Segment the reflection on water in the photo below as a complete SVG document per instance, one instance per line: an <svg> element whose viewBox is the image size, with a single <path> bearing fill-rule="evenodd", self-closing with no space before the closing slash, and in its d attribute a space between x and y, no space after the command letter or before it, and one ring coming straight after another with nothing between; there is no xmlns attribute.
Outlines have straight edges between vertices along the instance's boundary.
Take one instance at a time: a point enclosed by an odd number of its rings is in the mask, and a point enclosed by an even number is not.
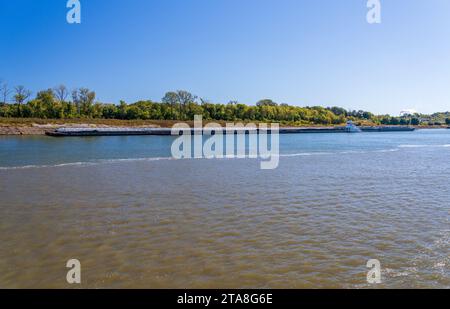
<svg viewBox="0 0 450 309"><path fill-rule="evenodd" d="M0 141L0 248L0 286L10 288L67 287L65 262L74 257L82 263L82 287L169 288L241 288L369 287L366 281L366 262L373 258L381 261L383 283L376 287L450 287L449 246L450 235L449 214L450 147L450 133L437 131L406 134L312 135L282 137L280 165L277 170L261 171L257 160L151 160L142 158L166 158L170 139L130 139L99 139L92 145L89 140L8 138ZM42 167L17 168L30 165ZM64 160L58 153L67 154Z"/></svg>

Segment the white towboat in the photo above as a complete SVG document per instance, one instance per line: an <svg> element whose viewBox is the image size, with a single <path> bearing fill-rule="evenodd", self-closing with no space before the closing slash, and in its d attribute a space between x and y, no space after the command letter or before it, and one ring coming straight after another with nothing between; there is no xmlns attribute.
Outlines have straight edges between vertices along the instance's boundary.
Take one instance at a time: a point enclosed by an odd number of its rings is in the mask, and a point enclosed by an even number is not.
<svg viewBox="0 0 450 309"><path fill-rule="evenodd" d="M346 126L345 128L345 132L350 133L359 133L363 131L358 127L355 125L354 125L352 121L348 121Z"/></svg>

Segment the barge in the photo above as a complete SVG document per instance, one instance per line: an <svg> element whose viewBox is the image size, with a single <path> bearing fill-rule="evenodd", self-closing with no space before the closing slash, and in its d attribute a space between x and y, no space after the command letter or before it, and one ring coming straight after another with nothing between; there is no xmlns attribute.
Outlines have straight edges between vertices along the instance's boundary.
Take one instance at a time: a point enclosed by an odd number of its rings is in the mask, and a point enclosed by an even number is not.
<svg viewBox="0 0 450 309"><path fill-rule="evenodd" d="M110 128L61 128L46 132L46 135L56 137L77 137L100 136L136 136L149 135L168 136L172 135L172 128L132 128L112 127ZM285 127L279 128L279 134L290 134L313 133L353 133L353 131L349 131L347 127L340 127ZM359 132L401 132L414 131L416 128L404 126L380 126L378 127L359 127ZM240 134L259 133L261 129L235 128L223 128L223 134ZM210 132L204 132L203 129L181 129L174 135L180 135L185 134L186 130L190 130L191 135L197 134L210 135ZM271 133L270 129L264 132Z"/></svg>

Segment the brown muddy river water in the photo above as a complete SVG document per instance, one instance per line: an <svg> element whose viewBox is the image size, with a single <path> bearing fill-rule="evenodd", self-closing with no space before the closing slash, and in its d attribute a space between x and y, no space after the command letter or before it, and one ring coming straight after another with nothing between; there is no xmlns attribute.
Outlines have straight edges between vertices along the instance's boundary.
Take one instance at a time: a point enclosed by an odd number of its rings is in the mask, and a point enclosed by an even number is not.
<svg viewBox="0 0 450 309"><path fill-rule="evenodd" d="M282 137L280 165L276 170L259 170L259 161L251 159L171 160L162 155L171 139L146 137L82 139L18 138L0 138L0 288L72 288L66 281L66 261L77 258L81 264L82 288L370 288L450 288L449 225L450 195L450 133L443 131L406 133L378 134L306 136ZM368 259L377 259L381 262L382 284L367 284Z"/></svg>

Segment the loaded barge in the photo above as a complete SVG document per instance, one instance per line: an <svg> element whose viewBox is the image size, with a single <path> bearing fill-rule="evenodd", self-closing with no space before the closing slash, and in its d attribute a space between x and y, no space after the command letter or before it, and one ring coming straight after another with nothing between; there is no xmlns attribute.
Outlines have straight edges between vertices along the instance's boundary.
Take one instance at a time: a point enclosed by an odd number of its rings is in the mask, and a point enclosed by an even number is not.
<svg viewBox="0 0 450 309"><path fill-rule="evenodd" d="M133 136L152 135L167 136L172 135L172 128L123 128L116 127L112 128L61 128L51 131L47 131L45 135L56 137L76 137L99 136ZM347 126L337 127L322 127L318 128L312 127L306 127L302 128L294 127L284 127L279 129L279 134L321 133L343 133L366 132L393 132L414 131L415 128L403 126L358 127L351 127ZM259 133L261 129L235 128L223 128L223 134L240 134ZM191 135L198 134L210 135L210 132L204 132L203 129L179 129L175 135L181 135L188 130ZM271 133L270 129L263 132Z"/></svg>

